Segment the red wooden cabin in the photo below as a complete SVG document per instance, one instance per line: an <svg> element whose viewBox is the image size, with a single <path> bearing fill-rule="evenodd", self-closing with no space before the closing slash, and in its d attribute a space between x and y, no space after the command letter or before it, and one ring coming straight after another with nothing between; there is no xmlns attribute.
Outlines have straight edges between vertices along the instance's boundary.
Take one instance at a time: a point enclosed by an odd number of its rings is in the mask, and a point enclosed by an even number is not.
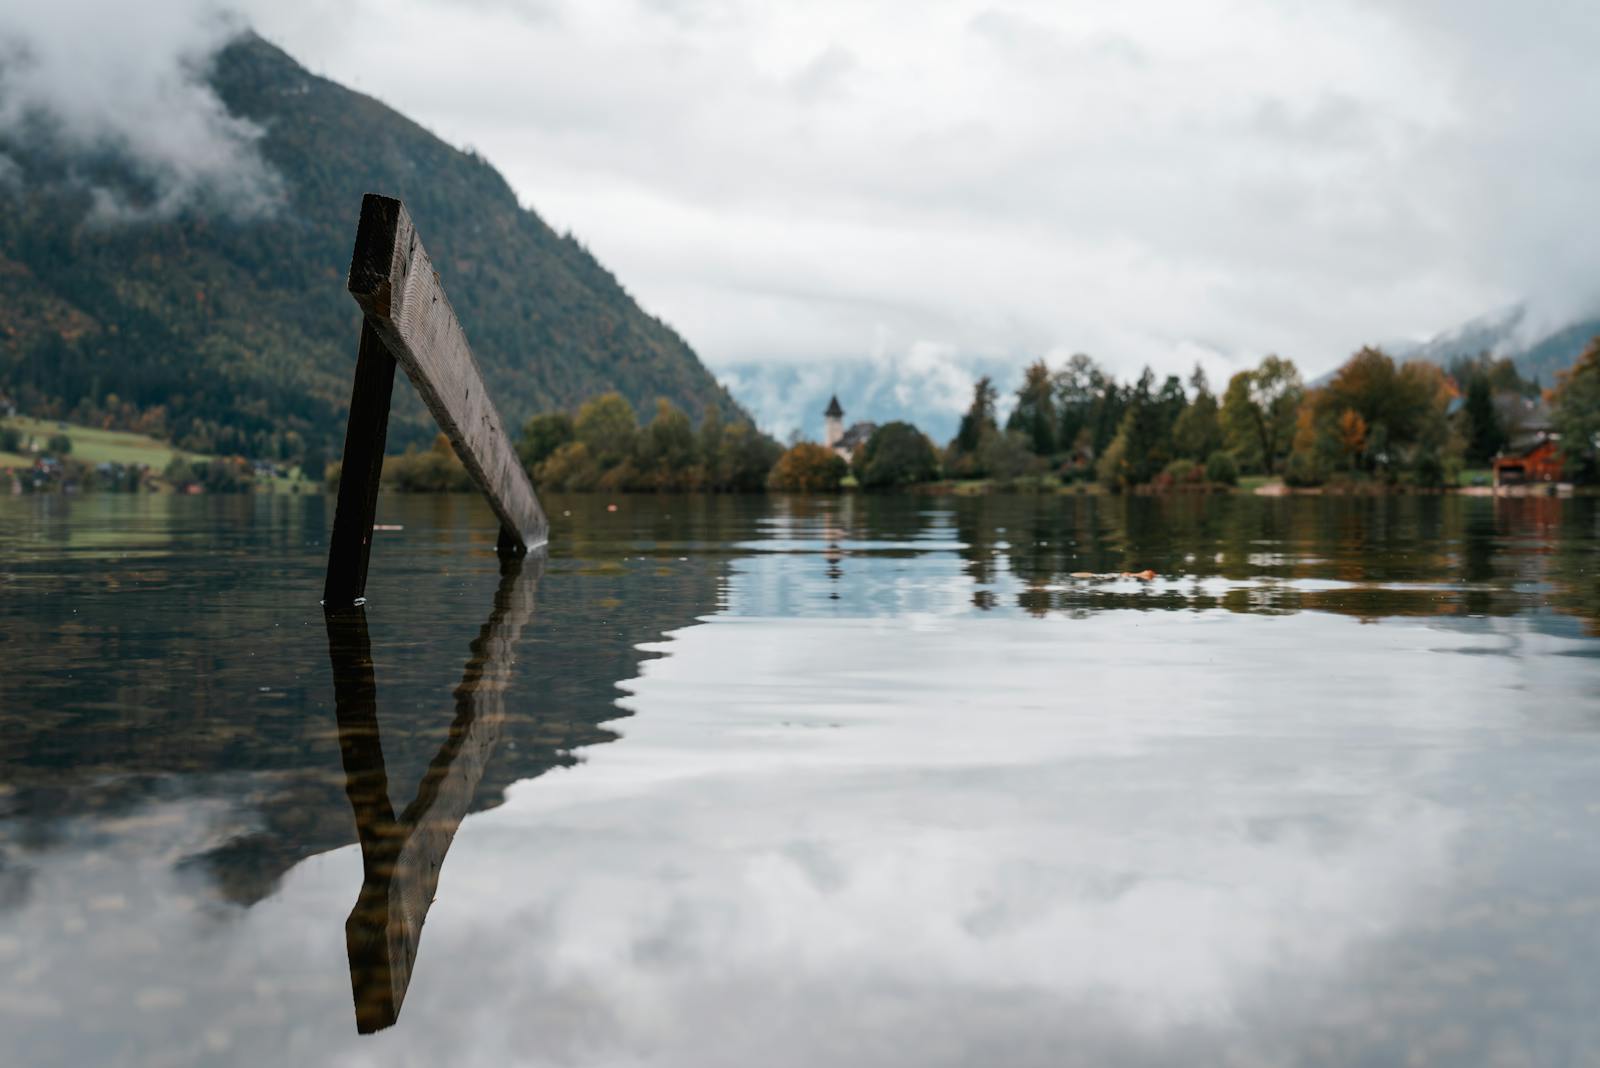
<svg viewBox="0 0 1600 1068"><path fill-rule="evenodd" d="M1541 482L1553 483L1561 481L1563 473L1563 461L1558 438L1553 435L1542 435L1537 438L1494 458L1492 462L1495 485Z"/></svg>

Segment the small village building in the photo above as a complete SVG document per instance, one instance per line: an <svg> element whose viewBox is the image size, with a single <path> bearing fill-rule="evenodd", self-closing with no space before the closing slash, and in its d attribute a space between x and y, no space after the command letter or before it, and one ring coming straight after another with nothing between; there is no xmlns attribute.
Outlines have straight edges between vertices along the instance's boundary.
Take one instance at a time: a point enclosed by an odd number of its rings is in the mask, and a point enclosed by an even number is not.
<svg viewBox="0 0 1600 1068"><path fill-rule="evenodd" d="M843 422L844 411L835 394L824 413L825 420L823 444L847 462L851 462L858 451L877 429L877 424L864 421L858 422L846 429Z"/></svg>
<svg viewBox="0 0 1600 1068"><path fill-rule="evenodd" d="M1560 445L1559 435L1542 428L1510 445L1492 460L1493 480L1496 486L1532 483L1555 483L1561 481L1564 473L1564 461Z"/></svg>

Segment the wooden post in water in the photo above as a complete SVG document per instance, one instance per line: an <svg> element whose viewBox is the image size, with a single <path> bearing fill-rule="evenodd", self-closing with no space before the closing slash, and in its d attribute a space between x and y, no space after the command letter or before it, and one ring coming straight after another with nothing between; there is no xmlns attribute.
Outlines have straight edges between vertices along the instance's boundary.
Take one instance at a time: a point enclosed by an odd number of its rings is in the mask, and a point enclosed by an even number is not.
<svg viewBox="0 0 1600 1068"><path fill-rule="evenodd" d="M371 324L364 320L351 399L323 602L331 610L346 610L363 600L396 364Z"/></svg>
<svg viewBox="0 0 1600 1068"><path fill-rule="evenodd" d="M364 197L347 288L365 314L348 424L323 602L329 610L344 610L363 601L395 363L403 368L500 521L499 551L516 556L547 541L548 522L500 420L464 334L403 203L395 199L369 193Z"/></svg>

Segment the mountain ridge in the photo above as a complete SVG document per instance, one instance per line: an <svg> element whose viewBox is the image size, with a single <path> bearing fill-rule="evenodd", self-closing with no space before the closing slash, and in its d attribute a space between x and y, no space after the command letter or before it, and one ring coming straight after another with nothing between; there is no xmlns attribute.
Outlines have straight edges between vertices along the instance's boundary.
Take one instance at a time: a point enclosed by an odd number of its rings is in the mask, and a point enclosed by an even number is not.
<svg viewBox="0 0 1600 1068"><path fill-rule="evenodd" d="M237 219L205 200L162 217L107 224L97 216L111 194L136 207L160 203L150 178L113 151L89 154L65 149L42 122L0 133L0 153L12 163L0 188L0 389L64 415L87 404L106 418L165 408L165 432L194 451L285 457L336 450L341 437L361 316L343 286L362 194L377 191L406 201L507 422L513 428L538 410L573 407L614 387L643 415L662 396L696 416L712 405L726 418L749 418L676 331L638 306L616 278L572 236L558 234L518 199L501 174L475 153L460 151L380 101L311 73L265 39L247 31L216 53L207 80L230 115L260 128L259 155L283 181L283 200L267 215ZM427 439L433 426L409 390L397 391L390 435L397 445Z"/></svg>

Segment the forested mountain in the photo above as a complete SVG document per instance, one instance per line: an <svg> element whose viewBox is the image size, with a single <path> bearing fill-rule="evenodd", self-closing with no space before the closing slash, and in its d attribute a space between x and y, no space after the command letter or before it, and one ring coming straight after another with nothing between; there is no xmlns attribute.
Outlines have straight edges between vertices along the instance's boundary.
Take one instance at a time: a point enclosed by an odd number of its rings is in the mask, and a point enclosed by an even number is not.
<svg viewBox="0 0 1600 1068"><path fill-rule="evenodd" d="M1532 329L1525 307L1515 305L1500 312L1476 318L1420 344L1386 346L1396 357L1407 361L1421 359L1446 367L1458 360L1473 358L1484 352L1512 359L1521 375L1546 387L1555 385L1557 374L1570 368L1593 338L1600 335L1600 315L1591 315L1557 328Z"/></svg>
<svg viewBox="0 0 1600 1068"><path fill-rule="evenodd" d="M236 214L213 199L192 199L178 211L105 212L107 189L123 204L155 205L161 190L112 149L87 154L54 134L43 119L0 136L0 385L37 414L140 423L196 451L287 458L337 453L354 363L360 315L344 288L361 196L374 190L406 201L510 427L543 408L571 407L604 390L617 389L643 413L664 396L697 417L711 404L735 419L743 414L672 328L642 311L612 276L572 237L558 234L518 202L507 182L483 158L456 149L380 102L310 73L270 43L248 33L220 51L208 78L229 113L262 127L260 154L281 180L279 203L263 212ZM398 389L390 439L398 444L432 436L431 424L409 389Z"/></svg>

